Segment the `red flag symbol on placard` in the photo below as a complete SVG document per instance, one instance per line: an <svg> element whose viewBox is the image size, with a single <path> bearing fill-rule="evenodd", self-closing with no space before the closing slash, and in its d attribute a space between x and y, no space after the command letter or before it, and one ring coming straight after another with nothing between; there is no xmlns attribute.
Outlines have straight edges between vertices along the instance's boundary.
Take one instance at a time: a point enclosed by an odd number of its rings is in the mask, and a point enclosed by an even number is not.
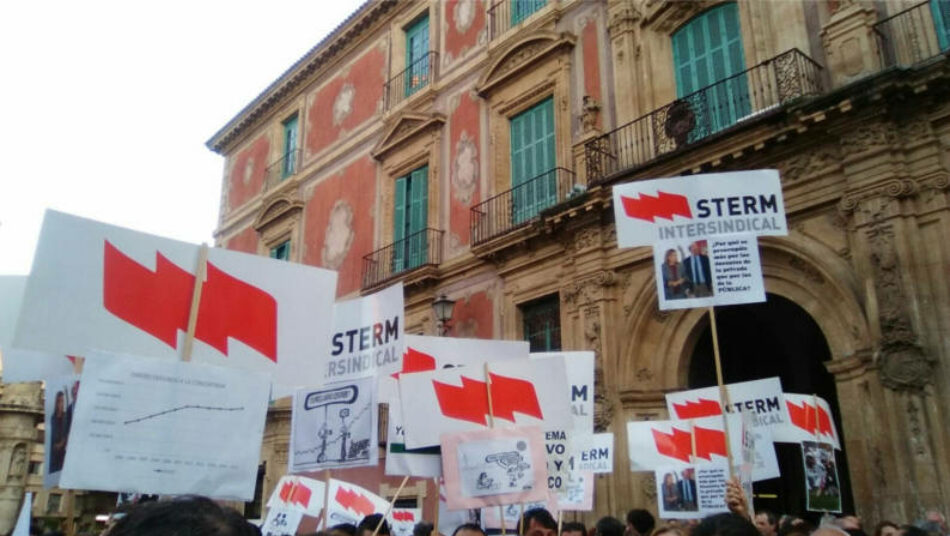
<svg viewBox="0 0 950 536"><path fill-rule="evenodd" d="M462 386L460 387L432 380L441 411L447 417L487 425L486 417L489 413L487 387L484 382L461 376ZM490 374L492 385L492 408L494 417L515 422L514 413L516 412L534 417L538 419L544 419L534 386L530 381Z"/></svg>
<svg viewBox="0 0 950 536"><path fill-rule="evenodd" d="M721 408L718 401L700 398L698 402L687 401L683 404L672 403L676 414L677 418L682 419L688 419L719 415L722 413Z"/></svg>
<svg viewBox="0 0 950 536"><path fill-rule="evenodd" d="M694 426L693 431L695 435L696 451L696 456L704 459L711 460L711 455L716 454L725 457L727 456L725 435L724 431Z"/></svg>
<svg viewBox="0 0 950 536"><path fill-rule="evenodd" d="M693 450L692 446L693 440L690 433L673 427L671 435L652 428L652 432L658 453L688 463ZM710 460L712 454L727 456L726 449L725 435L723 431L694 426L693 431L695 438L696 449L695 457Z"/></svg>
<svg viewBox="0 0 950 536"><path fill-rule="evenodd" d="M296 503L305 508L308 506L312 493L312 491L305 485L295 482L285 482L281 488L279 495L280 498L283 502L292 504Z"/></svg>
<svg viewBox="0 0 950 536"><path fill-rule="evenodd" d="M177 330L186 330L195 276L181 268L156 251L156 268L154 272L136 262L106 240L104 248L103 304L112 314L152 335L173 348L177 348ZM277 358L277 302L270 294L230 275L208 262L206 280L202 288L195 337L227 355L229 337L239 340L275 362Z"/></svg>
<svg viewBox="0 0 950 536"><path fill-rule="evenodd" d="M789 413L789 417L792 424L813 434L816 432L816 425L815 421L816 407L803 401L800 406L786 400ZM826 435L830 437L834 436L830 417L823 407L819 406L817 410L818 417L817 428L818 433Z"/></svg>
<svg viewBox="0 0 950 536"><path fill-rule="evenodd" d="M410 522L414 521L414 516L412 512L406 511L394 510L392 513L392 517L394 521L399 521Z"/></svg>
<svg viewBox="0 0 950 536"><path fill-rule="evenodd" d="M691 218L691 211L688 200L685 196L658 191L656 198L641 192L640 198L621 196L624 211L628 217L654 222L654 218L664 218L672 221L674 215L678 215Z"/></svg>
<svg viewBox="0 0 950 536"><path fill-rule="evenodd" d="M403 355L402 369L398 372L391 375L393 377L398 379L399 375L403 373L409 373L427 371L436 369L436 359L430 355L417 350L408 346Z"/></svg>
<svg viewBox="0 0 950 536"><path fill-rule="evenodd" d="M342 486L337 489L335 496L335 501L344 507L364 516L374 513L375 508L372 501L361 494L355 491L344 489Z"/></svg>

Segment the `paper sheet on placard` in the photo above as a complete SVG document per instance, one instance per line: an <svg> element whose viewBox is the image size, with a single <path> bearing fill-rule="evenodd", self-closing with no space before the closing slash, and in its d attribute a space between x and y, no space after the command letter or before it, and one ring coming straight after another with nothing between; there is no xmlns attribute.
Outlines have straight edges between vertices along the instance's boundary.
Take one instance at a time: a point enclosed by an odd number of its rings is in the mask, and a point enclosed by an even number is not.
<svg viewBox="0 0 950 536"><path fill-rule="evenodd" d="M666 310L764 302L766 298L757 242L755 235L721 235L712 237L698 236L672 241L661 241L653 244L654 272L657 288L659 309Z"/></svg>
<svg viewBox="0 0 950 536"><path fill-rule="evenodd" d="M788 413L788 419L773 431L773 438L775 442L790 443L799 443L803 441L818 441L830 443L837 449L841 449L840 439L838 435L831 408L827 401L814 395L783 393L785 403Z"/></svg>
<svg viewBox="0 0 950 536"><path fill-rule="evenodd" d="M557 502L557 509L565 511L591 511L593 508L593 497L594 493L595 477L593 472L587 471L572 470L569 474L566 481L562 487L553 492Z"/></svg>
<svg viewBox="0 0 950 536"><path fill-rule="evenodd" d="M407 449L405 443L405 436L401 406L399 396L391 398L388 407L387 436L387 454L385 458L385 475L402 476L406 475L427 478L437 478L442 476L442 467L441 448L436 446L417 449Z"/></svg>
<svg viewBox="0 0 950 536"><path fill-rule="evenodd" d="M479 509L449 510L447 502L447 493L442 479L439 479L438 524L438 532L443 535L451 535L458 526L467 523L479 524Z"/></svg>
<svg viewBox="0 0 950 536"><path fill-rule="evenodd" d="M804 440L801 444L803 459L806 499L806 510L826 512L841 513L842 509L841 492L834 447L830 444Z"/></svg>
<svg viewBox="0 0 950 536"><path fill-rule="evenodd" d="M261 532L262 536L291 536L295 535L303 516L302 511L279 507L270 509L264 522L261 527Z"/></svg>
<svg viewBox="0 0 950 536"><path fill-rule="evenodd" d="M392 536L412 536L415 524L422 521L422 508L393 508L387 517L387 520L390 525L390 532Z"/></svg>
<svg viewBox="0 0 950 536"><path fill-rule="evenodd" d="M2 352L2 373L4 383L10 383L40 381L44 381L51 378L70 374L74 369L73 361L67 356L35 351L3 347Z"/></svg>
<svg viewBox="0 0 950 536"><path fill-rule="evenodd" d="M326 492L326 486L324 482L306 477L295 475L285 475L280 479L267 503L268 508L275 508L293 510L298 510L311 517L319 517L324 503L324 496Z"/></svg>
<svg viewBox="0 0 950 536"><path fill-rule="evenodd" d="M543 434L537 426L503 429L497 428L442 435L443 468L449 509L474 508L532 501L546 500L548 496L546 463L544 455Z"/></svg>
<svg viewBox="0 0 950 536"><path fill-rule="evenodd" d="M289 462L289 472L295 473L333 468L359 467L375 465L378 461L376 386L376 377L365 377L353 381L339 382L314 389L306 388L295 391L293 404Z"/></svg>
<svg viewBox="0 0 950 536"><path fill-rule="evenodd" d="M45 429L44 440L45 456L43 485L46 490L58 486L65 463L68 446L74 444L69 441L69 434L74 418L80 383L80 374L71 374L47 378L45 385ZM25 468L30 455L24 448L21 452L15 449L11 465L21 465Z"/></svg>
<svg viewBox="0 0 950 536"><path fill-rule="evenodd" d="M685 239L689 237L744 233L759 236L788 234L780 180L777 170L757 170L693 175L673 178L633 181L613 186L613 200L619 247L649 246L661 241Z"/></svg>
<svg viewBox="0 0 950 536"><path fill-rule="evenodd" d="M321 362L323 383L331 383L369 376L384 376L400 371L405 346L404 325L404 295L403 286L401 282L373 294L335 304L333 310L333 331L329 351L318 355Z"/></svg>
<svg viewBox="0 0 950 536"><path fill-rule="evenodd" d="M89 348L127 354L180 359L191 304L199 246L48 210L43 224L14 339L14 347L65 355L82 355ZM212 247L208 252L207 276L203 285L194 343L193 361L238 368L271 375L275 384L275 397L291 393L285 386L299 386L320 377L319 354L329 347L337 274L331 271Z"/></svg>
<svg viewBox="0 0 950 536"><path fill-rule="evenodd" d="M5 276L0 276L0 349L10 347L15 333L15 329L27 282L27 276Z"/></svg>
<svg viewBox="0 0 950 536"><path fill-rule="evenodd" d="M788 413L785 406L781 383L778 377L727 384L726 387L731 407L730 411L748 411L755 414L753 421L756 428L767 427L774 432L788 421ZM677 419L687 419L721 415L720 391L717 386L667 393L666 398L668 410L671 417Z"/></svg>
<svg viewBox="0 0 950 536"><path fill-rule="evenodd" d="M657 467L655 473L659 517L663 519L698 519L709 515L728 511L725 500L726 482L729 477L728 464L724 462L693 464L685 466Z"/></svg>
<svg viewBox="0 0 950 536"><path fill-rule="evenodd" d="M560 356L564 359L565 369L568 382L572 419L572 431L579 433L592 433L594 429L593 424L594 396L594 352L588 351L578 351L574 352L538 352L529 354L531 359L542 359Z"/></svg>
<svg viewBox="0 0 950 536"><path fill-rule="evenodd" d="M375 513L385 513L389 503L384 499L360 486L343 481L331 478L328 488L328 526L344 523L350 523L356 525L366 516Z"/></svg>
<svg viewBox="0 0 950 536"><path fill-rule="evenodd" d="M574 458L574 468L579 471L589 471L599 474L613 472L614 443L614 433L600 433L598 434L576 434L571 439L571 448Z"/></svg>
<svg viewBox="0 0 950 536"><path fill-rule="evenodd" d="M90 352L85 363L60 485L64 488L177 495L198 494L220 499L251 501L255 487L261 443L268 404L270 380L266 376L246 371L204 364Z"/></svg>
<svg viewBox="0 0 950 536"><path fill-rule="evenodd" d="M405 415L413 415L404 421L407 448L418 448L438 445L441 434L484 429L489 427L489 412L485 366L454 368L403 375L399 380L402 408ZM572 425L566 376L562 357L556 357L543 360L513 360L490 363L493 421L496 428L519 426L539 426L546 430L566 429Z"/></svg>
<svg viewBox="0 0 950 536"><path fill-rule="evenodd" d="M539 508L547 509L556 519L557 513L557 508L549 501L529 501L531 502L509 504L499 507L496 506L480 508L480 514L481 526L485 529L500 529L502 526L502 514L504 519L504 526L507 532L514 534L518 534L518 525L523 512Z"/></svg>

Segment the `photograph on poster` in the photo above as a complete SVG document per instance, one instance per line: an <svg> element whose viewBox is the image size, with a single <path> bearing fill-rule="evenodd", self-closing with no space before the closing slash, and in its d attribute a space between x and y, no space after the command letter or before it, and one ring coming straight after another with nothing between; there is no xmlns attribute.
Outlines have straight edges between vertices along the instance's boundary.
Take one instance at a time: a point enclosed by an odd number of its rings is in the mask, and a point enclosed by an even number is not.
<svg viewBox="0 0 950 536"><path fill-rule="evenodd" d="M659 517L667 519L691 519L703 517L710 514L727 511L725 500L725 486L729 473L727 463L704 463L687 466L658 467L655 472L657 491Z"/></svg>
<svg viewBox="0 0 950 536"><path fill-rule="evenodd" d="M57 486L65 460L69 433L71 426L80 383L78 375L69 375L56 378L50 378L46 380L46 390L48 394L45 398L46 409L45 414L45 428L48 432L45 436L46 465L47 469L44 479L44 486L49 487ZM25 475L28 456L26 450L19 447L14 449L11 462L11 474L17 474L16 471L22 464Z"/></svg>
<svg viewBox="0 0 950 536"><path fill-rule="evenodd" d="M301 389L296 392L292 417L290 472L294 473L324 469L373 465L377 463L376 445L377 441L376 408L375 392L376 377L369 377L349 382L342 382L317 389Z"/></svg>
<svg viewBox="0 0 950 536"><path fill-rule="evenodd" d="M806 501L806 509L810 511L833 512L838 514L842 511L840 490L834 448L832 444L810 441L803 441L802 445L805 473Z"/></svg>

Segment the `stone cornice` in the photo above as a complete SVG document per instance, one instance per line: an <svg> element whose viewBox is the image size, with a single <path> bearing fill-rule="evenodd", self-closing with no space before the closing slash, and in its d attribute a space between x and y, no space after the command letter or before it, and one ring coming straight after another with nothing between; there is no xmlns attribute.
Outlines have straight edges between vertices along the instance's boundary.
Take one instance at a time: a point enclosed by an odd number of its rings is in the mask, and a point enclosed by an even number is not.
<svg viewBox="0 0 950 536"><path fill-rule="evenodd" d="M397 0L368 0L273 82L205 143L207 148L222 155L230 143L255 124L271 110L293 94L302 85L321 67L345 49L353 40L364 32L378 19L397 5Z"/></svg>

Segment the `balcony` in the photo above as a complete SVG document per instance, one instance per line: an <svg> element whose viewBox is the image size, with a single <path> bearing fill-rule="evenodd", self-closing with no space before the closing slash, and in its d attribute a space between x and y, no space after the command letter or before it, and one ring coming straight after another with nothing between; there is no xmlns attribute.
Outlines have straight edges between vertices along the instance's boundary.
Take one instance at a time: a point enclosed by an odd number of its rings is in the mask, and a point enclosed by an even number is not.
<svg viewBox="0 0 950 536"><path fill-rule="evenodd" d="M375 288L396 278L414 272L421 271L425 267L433 268L442 263L442 238L445 231L427 228L395 242L364 256L362 271L362 289Z"/></svg>
<svg viewBox="0 0 950 536"><path fill-rule="evenodd" d="M430 51L409 65L401 72L386 82L384 89L386 101L386 110L390 110L405 100L432 83L437 75L438 59L438 52Z"/></svg>
<svg viewBox="0 0 950 536"><path fill-rule="evenodd" d="M801 97L818 95L822 92L821 66L797 49L792 49L744 71L678 99L584 144L588 184L600 182L613 175L644 165L663 155L674 152L697 143L714 134L745 122L749 122Z"/></svg>
<svg viewBox="0 0 950 536"><path fill-rule="evenodd" d="M950 50L950 9L945 8L941 11L941 1L931 0L923 2L876 23L874 29L882 56L881 61L883 66L909 66L937 56Z"/></svg>
<svg viewBox="0 0 950 536"><path fill-rule="evenodd" d="M547 4L548 0L500 0L494 4L489 8L490 30L490 40L494 40L512 28L528 18Z"/></svg>
<svg viewBox="0 0 950 536"><path fill-rule="evenodd" d="M576 176L572 171L556 167L513 188L497 195L471 208L471 233L473 244L479 244L529 224L538 217L543 210L566 200L576 182Z"/></svg>
<svg viewBox="0 0 950 536"><path fill-rule="evenodd" d="M266 176L264 186L265 192L271 190L285 180L295 175L300 168L300 157L301 153L300 149L295 149L286 153L280 158L269 165L266 169Z"/></svg>

